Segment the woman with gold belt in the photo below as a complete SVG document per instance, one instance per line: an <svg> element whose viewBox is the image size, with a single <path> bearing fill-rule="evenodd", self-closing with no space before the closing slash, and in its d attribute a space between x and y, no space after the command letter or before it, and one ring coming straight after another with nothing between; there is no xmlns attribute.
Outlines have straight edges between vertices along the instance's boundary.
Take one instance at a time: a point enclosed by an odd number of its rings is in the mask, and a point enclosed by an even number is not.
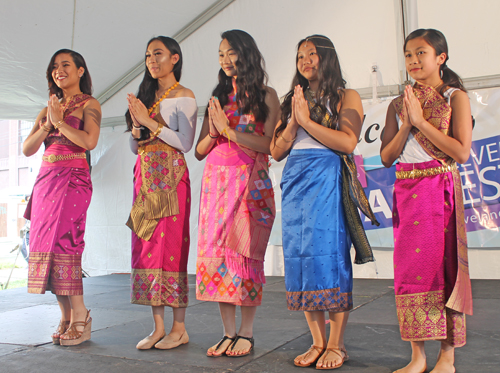
<svg viewBox="0 0 500 373"><path fill-rule="evenodd" d="M60 323L52 338L54 344L75 345L90 339L91 320L83 299L83 291L81 261L84 245L86 214L92 195L92 185L85 152L96 147L100 132L101 110L98 101L91 96L92 89L91 78L84 59L79 53L64 48L53 55L47 69L47 77L50 95L47 107L42 110L36 120L35 125L23 145L23 152L27 157L35 154L44 142L45 148L42 165L24 218L31 220L31 234L28 283L28 292L42 294L49 289L56 295L61 311Z"/></svg>

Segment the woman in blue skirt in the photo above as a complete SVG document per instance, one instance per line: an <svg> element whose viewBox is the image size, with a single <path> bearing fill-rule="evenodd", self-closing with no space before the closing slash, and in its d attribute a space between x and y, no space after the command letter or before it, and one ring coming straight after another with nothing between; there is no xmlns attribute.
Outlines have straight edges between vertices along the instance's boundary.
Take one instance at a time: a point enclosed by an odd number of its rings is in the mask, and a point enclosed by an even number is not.
<svg viewBox="0 0 500 373"><path fill-rule="evenodd" d="M283 100L281 121L277 125L271 151L273 158L279 161L288 156L281 183L282 193L282 224L288 310L303 310L313 338L313 345L304 353L295 358L294 364L303 367L315 364L318 369L337 369L348 359L343 337L349 313L352 308L352 269L350 255L351 242L342 201L342 155L353 153L361 131L363 114L361 99L356 91L345 88L336 51L329 38L319 35L313 35L298 42L296 62L296 73L292 83L292 88ZM330 332L328 339L326 334L325 311L329 312Z"/></svg>

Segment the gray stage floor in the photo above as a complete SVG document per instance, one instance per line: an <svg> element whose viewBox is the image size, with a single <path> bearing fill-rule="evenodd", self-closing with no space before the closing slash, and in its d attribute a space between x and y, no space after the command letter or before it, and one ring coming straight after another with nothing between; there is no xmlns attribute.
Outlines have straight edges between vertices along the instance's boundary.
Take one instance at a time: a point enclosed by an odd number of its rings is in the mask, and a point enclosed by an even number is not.
<svg viewBox="0 0 500 373"><path fill-rule="evenodd" d="M99 372L237 372L241 373L310 371L315 368L295 368L293 358L308 348L312 341L302 312L291 312L286 309L284 279L280 277L269 277L264 292L263 304L258 310L254 334L256 344L254 354L240 358L206 358L205 353L207 348L218 340L223 333L216 303L195 301L194 276L190 277L191 291L187 317L187 326L190 337L190 343L170 351L153 350L139 351L134 348L138 340L150 333L152 325L149 307L129 304L129 275L111 275L84 279L86 305L92 309L93 325L92 340L75 347L65 347L52 345L50 336L58 323L59 309L52 294L38 295L26 294L26 288L0 291L0 372L74 372L78 371ZM346 346L351 359L338 371L381 373L390 372L406 364L410 356L410 343L400 341L396 315L392 280L367 280L357 279L354 283L354 309L351 313L346 333ZM474 307L475 315L467 318L468 342L466 346L457 350L456 361L457 372L500 373L500 281L474 280L473 285ZM439 343L429 342L426 347L429 366L434 366ZM166 308L166 324L171 318L171 312Z"/></svg>

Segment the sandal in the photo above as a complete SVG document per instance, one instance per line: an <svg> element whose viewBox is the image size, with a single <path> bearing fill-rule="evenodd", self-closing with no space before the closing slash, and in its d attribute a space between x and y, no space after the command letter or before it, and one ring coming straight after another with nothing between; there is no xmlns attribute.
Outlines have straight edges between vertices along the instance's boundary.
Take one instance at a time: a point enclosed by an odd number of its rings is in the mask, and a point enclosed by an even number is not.
<svg viewBox="0 0 500 373"><path fill-rule="evenodd" d="M92 318L89 316L90 310L87 310L86 321L76 321L70 324L69 329L68 327L67 331L61 336L68 337L67 339L63 338L60 338L60 344L64 346L71 346L78 345L85 341L89 340L91 337L91 330ZM83 331L80 331L75 328L78 326L82 326L84 327Z"/></svg>
<svg viewBox="0 0 500 373"><path fill-rule="evenodd" d="M298 356L294 359L294 364L299 367L306 367L311 366L311 365L316 363L318 360L323 354L325 350L325 349L314 345L310 345L312 346L304 353ZM301 364L300 361L302 360L306 360L309 354L313 352L314 351L318 352L318 355L316 359L310 363L306 364ZM297 359L300 357L299 361Z"/></svg>
<svg viewBox="0 0 500 373"><path fill-rule="evenodd" d="M344 355L344 362L350 361L349 360L349 354L348 356L347 351L344 345L340 350L344 353L345 357Z"/></svg>
<svg viewBox="0 0 500 373"><path fill-rule="evenodd" d="M316 369L327 370L336 369L341 367L345 361L345 357L342 356L343 350L338 348L326 348L325 353L321 356L323 357L323 361L330 352L332 352L336 354L341 357L341 363L338 365L337 365L330 367L324 367L322 366L320 367L316 365Z"/></svg>
<svg viewBox="0 0 500 373"><path fill-rule="evenodd" d="M223 356L229 347L233 344L236 337L234 337L232 338L225 335L224 336L217 344L211 354L207 351L206 356L209 357L219 357ZM219 347L227 340L231 341L226 348L226 349L219 354L214 354L219 348Z"/></svg>
<svg viewBox="0 0 500 373"><path fill-rule="evenodd" d="M252 337L246 337L238 335L237 335L232 343L228 348L226 351L226 355L229 357L241 357L249 355L253 350L254 346L254 338ZM233 355L229 355L228 352L229 348L231 348L231 352L233 347L235 346L239 339L244 339L250 342L251 346L249 350L246 352L242 354Z"/></svg>
<svg viewBox="0 0 500 373"><path fill-rule="evenodd" d="M63 321L61 320L56 330L52 335L52 340L53 344L58 345L60 344L60 336L65 333L68 329L69 327L70 321Z"/></svg>

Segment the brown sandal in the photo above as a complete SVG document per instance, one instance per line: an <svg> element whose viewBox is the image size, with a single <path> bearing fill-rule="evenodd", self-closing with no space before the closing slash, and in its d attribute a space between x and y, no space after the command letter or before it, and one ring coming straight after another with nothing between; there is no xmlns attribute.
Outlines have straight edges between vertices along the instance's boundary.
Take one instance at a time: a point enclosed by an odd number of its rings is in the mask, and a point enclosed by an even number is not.
<svg viewBox="0 0 500 373"><path fill-rule="evenodd" d="M306 367L311 366L311 365L316 363L318 360L323 354L325 350L326 349L313 345L306 351L306 352L298 356L294 359L294 364L299 367ZM314 351L318 352L318 356L315 360L310 363L306 364L301 364L300 361L306 359L310 353L312 353ZM299 360L296 360L300 357L303 357Z"/></svg>
<svg viewBox="0 0 500 373"><path fill-rule="evenodd" d="M60 320L60 322L56 330L52 335L52 340L53 344L58 345L60 344L60 336L65 333L68 329L69 327L70 321L64 321Z"/></svg>
<svg viewBox="0 0 500 373"><path fill-rule="evenodd" d="M343 351L344 353L345 347L344 349L334 348L327 348L322 356L322 357L326 357L330 352L332 352L336 354L340 357L341 357L341 363L332 367L323 367L316 366L316 369L327 370L336 369L341 367L345 361L345 357L342 356Z"/></svg>
<svg viewBox="0 0 500 373"><path fill-rule="evenodd" d="M64 346L71 346L78 345L85 341L89 340L91 337L91 330L92 318L89 316L90 310L87 311L86 321L78 321L71 323L68 329L63 335L69 339L60 338L60 344ZM76 326L82 326L84 327L83 331L76 330Z"/></svg>
<svg viewBox="0 0 500 373"><path fill-rule="evenodd" d="M340 350L344 353L345 357L344 355L344 362L350 361L349 360L349 354L348 356L347 351L344 345Z"/></svg>

